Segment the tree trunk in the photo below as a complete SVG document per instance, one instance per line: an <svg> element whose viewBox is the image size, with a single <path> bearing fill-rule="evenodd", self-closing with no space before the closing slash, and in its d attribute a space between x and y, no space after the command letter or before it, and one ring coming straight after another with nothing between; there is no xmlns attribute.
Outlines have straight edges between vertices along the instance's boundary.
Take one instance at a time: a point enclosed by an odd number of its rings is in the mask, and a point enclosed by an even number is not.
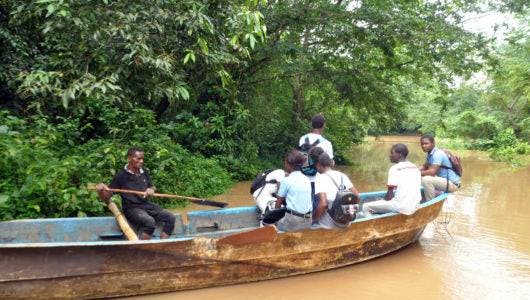
<svg viewBox="0 0 530 300"><path fill-rule="evenodd" d="M295 75L291 80L291 84L293 92L293 108L292 127L295 131L298 129L300 122L303 118L304 114L305 102L304 103L305 97L304 88L302 82L302 75Z"/></svg>
<svg viewBox="0 0 530 300"><path fill-rule="evenodd" d="M304 119L305 109L305 76L304 72L292 76L291 84L293 91L293 103L294 107L293 112L292 125L294 130L298 129L300 121ZM302 49L299 60L299 65L302 66L302 71L305 67L305 61L306 51L308 50L308 46L310 33L308 29L305 29L303 34Z"/></svg>

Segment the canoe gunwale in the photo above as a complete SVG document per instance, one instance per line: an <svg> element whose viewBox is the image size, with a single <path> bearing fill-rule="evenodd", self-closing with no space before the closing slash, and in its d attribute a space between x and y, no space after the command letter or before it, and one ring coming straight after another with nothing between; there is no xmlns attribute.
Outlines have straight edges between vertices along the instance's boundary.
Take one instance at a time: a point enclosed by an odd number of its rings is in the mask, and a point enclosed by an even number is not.
<svg viewBox="0 0 530 300"><path fill-rule="evenodd" d="M227 235L239 233L257 228L258 227L247 227L243 228L230 229L219 231L199 233L190 234L190 235L172 237L169 239L160 240L160 239L129 241L125 240L115 241L105 241L65 242L48 242L26 243L0 243L0 249L5 248L30 248L53 247L73 247L96 246L130 245L176 243L188 241L197 238L206 238L217 239ZM382 214L375 214L371 216L355 219L352 224L371 221L370 220L392 217L400 214L393 212ZM420 204L418 211L424 208L446 199L449 193L444 193L428 201ZM190 214L203 215L214 213L219 214L225 213L224 211L237 209L239 208L228 208L226 209L199 211L190 212ZM384 191L371 192L363 193L363 198L373 198L385 193ZM77 218L51 218L46 220L51 221L65 219L79 219ZM31 219L8 221L9 222L31 222ZM282 231L278 231L278 236L286 233ZM310 230L321 230L319 228ZM96 218L103 218L101 217L93 217Z"/></svg>

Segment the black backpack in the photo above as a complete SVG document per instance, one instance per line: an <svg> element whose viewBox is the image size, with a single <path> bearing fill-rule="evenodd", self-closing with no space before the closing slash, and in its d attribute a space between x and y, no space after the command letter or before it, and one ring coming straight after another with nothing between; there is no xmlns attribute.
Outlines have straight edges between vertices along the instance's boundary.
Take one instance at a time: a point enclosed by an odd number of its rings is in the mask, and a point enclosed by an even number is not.
<svg viewBox="0 0 530 300"><path fill-rule="evenodd" d="M270 173L276 169L268 169L258 174L251 184L250 189L250 193L252 194L257 190L264 186L268 183L277 183L277 180L266 181L266 176Z"/></svg>
<svg viewBox="0 0 530 300"><path fill-rule="evenodd" d="M299 148L300 152L306 157L306 164L301 168L301 172L305 175L310 176L312 176L316 175L317 171L315 164L317 164L310 157L308 152L320 143L320 138L318 138L315 142L311 143L309 141L309 137L306 136L304 143Z"/></svg>
<svg viewBox="0 0 530 300"><path fill-rule="evenodd" d="M358 207L359 200L357 196L350 191L343 185L343 175L341 175L341 185L339 186L329 174L325 174L331 179L338 189L337 194L330 209L328 207L328 212L333 221L339 225L344 226L355 220Z"/></svg>

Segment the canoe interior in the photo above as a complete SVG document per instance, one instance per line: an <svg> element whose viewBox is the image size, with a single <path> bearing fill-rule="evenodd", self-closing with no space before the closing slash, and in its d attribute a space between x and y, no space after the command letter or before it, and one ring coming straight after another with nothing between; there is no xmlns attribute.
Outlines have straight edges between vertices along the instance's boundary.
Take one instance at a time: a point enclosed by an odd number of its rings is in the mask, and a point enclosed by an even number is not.
<svg viewBox="0 0 530 300"><path fill-rule="evenodd" d="M0 245L38 243L60 243L87 242L110 243L114 241L123 241L124 237L114 217L90 217L82 218L33 219L0 222ZM233 233L246 229L258 227L259 223L257 207L253 206L213 210L195 211L187 213L188 222L184 224L182 214L176 214L176 223L171 238L183 239L201 236L215 237ZM369 202L384 196L385 191L361 193L361 203ZM155 240L160 234L160 225L154 235ZM359 217L355 222L363 221ZM423 206L429 203L424 203Z"/></svg>

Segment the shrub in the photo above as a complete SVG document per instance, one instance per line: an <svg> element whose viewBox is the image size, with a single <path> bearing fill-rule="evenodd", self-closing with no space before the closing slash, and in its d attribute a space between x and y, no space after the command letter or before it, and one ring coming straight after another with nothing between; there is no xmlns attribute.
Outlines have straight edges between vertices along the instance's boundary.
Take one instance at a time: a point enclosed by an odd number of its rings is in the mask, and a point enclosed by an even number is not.
<svg viewBox="0 0 530 300"><path fill-rule="evenodd" d="M449 125L452 132L456 135L476 139L480 138L485 139L489 139L493 138L498 131L500 126L499 122L492 116L488 116L484 115L479 112L472 110L467 110L458 115L455 122L453 122Z"/></svg>
<svg viewBox="0 0 530 300"><path fill-rule="evenodd" d="M125 166L127 149L131 146L141 146L146 152L145 167L150 170L152 179L158 190L168 193L176 193L184 195L207 196L224 192L231 184L230 177L217 161L191 153L169 138L164 128L151 125L149 119L141 123L144 127L135 128L131 122L131 118L146 118L145 112L138 111L123 119L123 128L130 128L130 132L123 135L131 139L104 139L92 140L83 144L76 143L75 132L68 129L76 126L77 120L64 121L57 125L52 124L45 118L41 117L25 120L12 116L5 112L0 112L0 150L3 154L0 158L0 173L4 175L0 181L0 219L4 220L17 218L62 217L97 215L105 214L104 206L97 198L96 194L87 190L87 183L110 182L116 171ZM185 205L185 201L152 199L164 207Z"/></svg>

